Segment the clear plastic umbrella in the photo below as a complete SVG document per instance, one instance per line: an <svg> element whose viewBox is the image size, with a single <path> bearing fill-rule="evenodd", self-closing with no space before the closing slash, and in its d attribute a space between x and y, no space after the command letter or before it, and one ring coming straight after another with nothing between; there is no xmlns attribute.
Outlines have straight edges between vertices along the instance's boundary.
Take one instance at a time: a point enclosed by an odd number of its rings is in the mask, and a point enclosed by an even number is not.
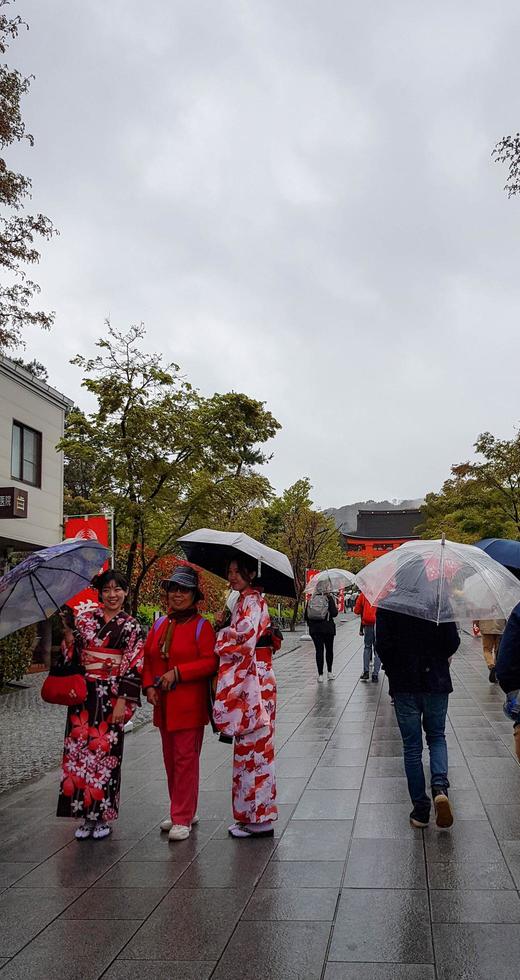
<svg viewBox="0 0 520 980"><path fill-rule="evenodd" d="M315 593L335 593L352 586L356 581L356 576L347 570L332 568L321 571L312 577L305 587L305 594L308 596Z"/></svg>
<svg viewBox="0 0 520 980"><path fill-rule="evenodd" d="M471 622L476 619L508 618L515 605L520 602L520 583L510 571L475 546L448 541L443 539L409 542L368 565L356 577L357 585L373 605L436 622Z"/></svg>

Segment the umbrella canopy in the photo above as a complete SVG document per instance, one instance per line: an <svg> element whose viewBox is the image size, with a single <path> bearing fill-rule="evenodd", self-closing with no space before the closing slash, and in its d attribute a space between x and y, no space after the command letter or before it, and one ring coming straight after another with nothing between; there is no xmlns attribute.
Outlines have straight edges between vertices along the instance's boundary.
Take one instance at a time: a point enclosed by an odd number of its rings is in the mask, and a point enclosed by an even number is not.
<svg viewBox="0 0 520 980"><path fill-rule="evenodd" d="M440 539L436 540L407 542L397 549L371 563L356 576L357 585L373 605L436 622L470 622L476 619L508 618L513 608L520 600L520 583L513 574L480 549L473 546Z"/></svg>
<svg viewBox="0 0 520 980"><path fill-rule="evenodd" d="M351 587L356 581L356 575L346 570L333 568L324 570L313 576L307 584L305 588L306 595L337 592L343 589Z"/></svg>
<svg viewBox="0 0 520 980"><path fill-rule="evenodd" d="M21 628L50 617L56 610L85 586L100 569L110 551L98 542L72 539L31 554L27 558L0 579L0 639Z"/></svg>
<svg viewBox="0 0 520 980"><path fill-rule="evenodd" d="M520 570L520 541L510 539L488 538L477 542L475 546L483 550L496 561L510 569Z"/></svg>
<svg viewBox="0 0 520 980"><path fill-rule="evenodd" d="M225 578L229 561L245 555L253 558L261 563L261 582L265 591L273 594L296 598L293 570L286 555L262 544L246 534L238 532L224 532L203 528L179 538L178 542L181 546L188 560L208 571Z"/></svg>

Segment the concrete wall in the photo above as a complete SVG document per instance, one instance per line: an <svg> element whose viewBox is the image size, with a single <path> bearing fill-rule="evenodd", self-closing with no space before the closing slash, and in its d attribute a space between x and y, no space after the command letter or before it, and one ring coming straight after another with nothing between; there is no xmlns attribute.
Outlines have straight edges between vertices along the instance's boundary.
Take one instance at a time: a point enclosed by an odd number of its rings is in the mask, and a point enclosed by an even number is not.
<svg viewBox="0 0 520 980"><path fill-rule="evenodd" d="M24 370L13 371L7 359L0 361L0 487L15 486L28 491L28 519L0 519L0 547L10 540L33 546L45 547L62 540L63 501L63 456L54 449L63 433L66 399L47 386L31 380ZM42 452L41 489L13 479L11 475L11 448L13 420L19 421L42 433Z"/></svg>

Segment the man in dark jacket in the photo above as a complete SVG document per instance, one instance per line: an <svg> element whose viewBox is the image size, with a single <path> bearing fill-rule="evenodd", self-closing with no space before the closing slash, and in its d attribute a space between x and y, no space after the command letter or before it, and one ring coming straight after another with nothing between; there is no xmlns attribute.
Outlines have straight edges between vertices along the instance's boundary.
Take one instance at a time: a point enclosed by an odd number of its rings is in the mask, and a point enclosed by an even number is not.
<svg viewBox="0 0 520 980"><path fill-rule="evenodd" d="M376 618L376 638L378 653L389 680L390 691L394 699L396 716L403 740L404 760L409 792L413 806L409 821L415 827L425 827L429 823L431 800L427 793L422 762L422 727L425 732L430 755L431 789L438 827L450 827L454 820L448 795L448 758L445 729L449 693L453 690L448 662L461 643L455 623L436 623L401 613L378 608Z"/></svg>
<svg viewBox="0 0 520 980"><path fill-rule="evenodd" d="M508 716L512 718L514 725L513 731L515 743L515 749L517 757L520 763L520 625L520 602L512 611L502 636L496 663L496 675L502 689L507 695L505 709Z"/></svg>

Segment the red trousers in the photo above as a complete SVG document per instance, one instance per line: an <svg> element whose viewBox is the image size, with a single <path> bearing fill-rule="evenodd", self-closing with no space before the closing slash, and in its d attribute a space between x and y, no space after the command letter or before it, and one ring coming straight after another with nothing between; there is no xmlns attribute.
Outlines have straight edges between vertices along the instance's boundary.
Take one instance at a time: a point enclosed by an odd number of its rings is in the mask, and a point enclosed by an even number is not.
<svg viewBox="0 0 520 980"><path fill-rule="evenodd" d="M163 755L170 799L170 817L173 823L189 827L196 812L199 792L199 760L202 747L204 732L204 726L172 732L165 731L161 728Z"/></svg>

